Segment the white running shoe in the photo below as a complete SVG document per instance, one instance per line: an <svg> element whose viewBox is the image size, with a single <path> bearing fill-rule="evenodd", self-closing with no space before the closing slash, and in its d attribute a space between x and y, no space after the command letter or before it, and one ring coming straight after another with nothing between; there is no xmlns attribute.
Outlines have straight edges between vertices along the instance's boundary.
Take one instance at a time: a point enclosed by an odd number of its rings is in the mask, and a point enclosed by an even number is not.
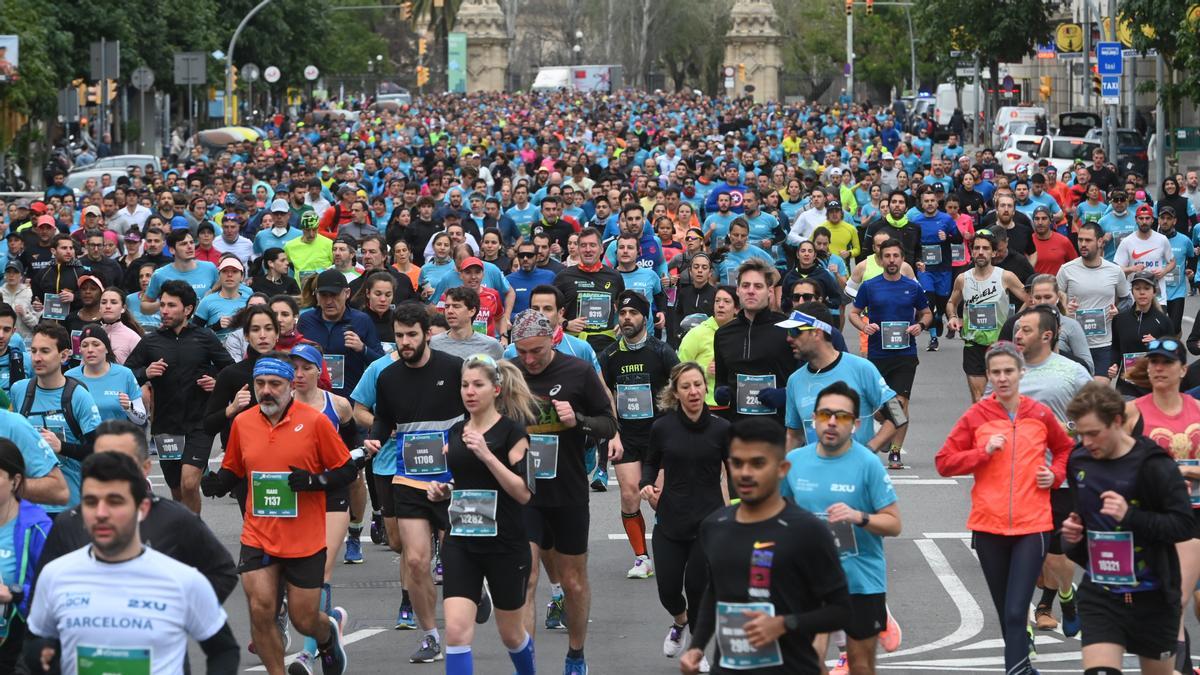
<svg viewBox="0 0 1200 675"><path fill-rule="evenodd" d="M648 556L636 556L634 564L627 573L627 578L632 579L646 579L652 577L654 573L652 562Z"/></svg>
<svg viewBox="0 0 1200 675"><path fill-rule="evenodd" d="M674 658L683 649L683 641L685 628L673 624L669 629L663 643L663 654L668 658Z"/></svg>
<svg viewBox="0 0 1200 675"><path fill-rule="evenodd" d="M703 656L699 666L699 673L708 673L712 670L710 664L708 661L706 656Z"/></svg>

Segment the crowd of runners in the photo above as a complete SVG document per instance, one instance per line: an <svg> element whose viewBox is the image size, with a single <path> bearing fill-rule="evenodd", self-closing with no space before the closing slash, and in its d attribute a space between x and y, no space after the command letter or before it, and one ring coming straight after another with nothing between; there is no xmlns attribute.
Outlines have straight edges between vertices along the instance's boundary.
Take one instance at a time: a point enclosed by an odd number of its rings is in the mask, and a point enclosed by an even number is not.
<svg viewBox="0 0 1200 675"><path fill-rule="evenodd" d="M59 174L41 199L5 202L0 331L0 672L184 673L190 639L201 647L211 674L258 661L272 674L347 673L352 655L342 638L352 612L332 595L337 568L390 548L400 559L395 629L412 632L406 659L457 675L472 674L475 630L492 621L518 675L533 674L536 631L566 631L563 675L584 675L604 657L586 651L591 602L588 554L594 517L621 523L630 543L629 579L654 579L662 608L663 652L685 672L874 673L876 653L899 648L902 628L889 612L885 538L900 535L903 515L889 476L905 468L907 428L952 414L957 420L932 459L943 476L973 475L967 527L1001 627L1007 673L1036 673L1030 656L1038 629L1081 635L1085 675L1120 674L1125 653L1138 656L1143 674L1193 673L1183 619L1200 574L1200 418L1197 322L1184 338L1184 300L1195 291L1200 190L1195 171L1148 188L1144 176L1119 173L1100 149L1063 173L1043 160L1004 174L991 149L933 143L927 123L908 127L886 107L766 104L676 94L435 96L350 117L273 116L258 139L219 147L191 144L177 155L70 189ZM963 403L951 411L910 407L919 367L951 339L962 341ZM220 542L203 520L206 498L232 498L243 515L239 542ZM223 607L240 582L250 614L249 634L234 634ZM614 475L620 512L601 515L589 507L590 492L608 490ZM147 482L157 466L170 494L154 494Z"/></svg>

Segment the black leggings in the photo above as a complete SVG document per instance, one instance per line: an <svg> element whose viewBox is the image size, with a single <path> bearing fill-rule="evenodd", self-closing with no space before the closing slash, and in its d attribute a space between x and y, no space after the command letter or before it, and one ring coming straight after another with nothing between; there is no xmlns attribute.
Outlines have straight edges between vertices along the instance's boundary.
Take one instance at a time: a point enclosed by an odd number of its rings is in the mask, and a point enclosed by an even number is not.
<svg viewBox="0 0 1200 675"><path fill-rule="evenodd" d="M707 581L707 569L697 537L687 540L671 539L661 533L661 528L656 526L651 537L655 564L655 573L660 603L674 617L686 611L688 625L694 627L697 613Z"/></svg>
<svg viewBox="0 0 1200 675"><path fill-rule="evenodd" d="M1033 672L1029 659L1029 648L1027 634L1028 609L1049 543L1050 532L1011 536L974 532L974 545L987 585L1000 620L1002 635L1005 645L1004 653L1007 675L1022 675Z"/></svg>
<svg viewBox="0 0 1200 675"><path fill-rule="evenodd" d="M1172 323L1176 335L1182 335L1182 325L1184 313L1184 306L1186 297L1167 301L1166 312Z"/></svg>
<svg viewBox="0 0 1200 675"><path fill-rule="evenodd" d="M936 337L944 337L945 333L943 323L949 298L948 296L939 296L932 292L926 292L925 295L930 309L932 313L932 321L930 331L930 335Z"/></svg>

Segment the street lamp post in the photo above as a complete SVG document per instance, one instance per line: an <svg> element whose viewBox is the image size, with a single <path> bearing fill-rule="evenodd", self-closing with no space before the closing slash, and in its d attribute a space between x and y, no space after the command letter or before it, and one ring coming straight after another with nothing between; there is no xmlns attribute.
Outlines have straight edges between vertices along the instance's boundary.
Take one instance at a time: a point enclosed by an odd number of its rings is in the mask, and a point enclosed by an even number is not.
<svg viewBox="0 0 1200 675"><path fill-rule="evenodd" d="M233 67L234 51L238 38L250 19L272 1L270 0L263 0L254 7L239 23L230 41L226 55L225 78L225 91L226 89L224 112L225 123L229 123L231 116L233 93Z"/></svg>
<svg viewBox="0 0 1200 675"><path fill-rule="evenodd" d="M576 30L574 34L575 43L572 47L575 65L580 65L582 62L582 40L584 36L582 30Z"/></svg>
<svg viewBox="0 0 1200 675"><path fill-rule="evenodd" d="M377 65L375 70L376 74L374 85L374 97L377 99L379 95L380 85L380 81L383 75L383 55L378 53L375 57L375 61Z"/></svg>

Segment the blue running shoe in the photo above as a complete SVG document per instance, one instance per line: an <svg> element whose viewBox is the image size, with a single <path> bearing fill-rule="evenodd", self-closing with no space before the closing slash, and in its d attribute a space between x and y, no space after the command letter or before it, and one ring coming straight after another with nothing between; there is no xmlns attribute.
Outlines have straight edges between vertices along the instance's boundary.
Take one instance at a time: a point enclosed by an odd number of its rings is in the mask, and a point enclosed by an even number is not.
<svg viewBox="0 0 1200 675"><path fill-rule="evenodd" d="M587 675L588 671L587 665L584 659L575 659L565 658L564 675Z"/></svg>
<svg viewBox="0 0 1200 675"><path fill-rule="evenodd" d="M399 609L395 627L396 630L415 630L417 626L414 612L410 603L403 603Z"/></svg>
<svg viewBox="0 0 1200 675"><path fill-rule="evenodd" d="M562 597L552 597L550 604L548 602L545 623L546 630L565 629L565 611Z"/></svg>
<svg viewBox="0 0 1200 675"><path fill-rule="evenodd" d="M342 607L335 607L330 615L331 629L331 645L325 649L321 650L320 656L323 675L342 675L348 670L348 657L343 644L343 628L348 620L348 613Z"/></svg>
<svg viewBox="0 0 1200 675"><path fill-rule="evenodd" d="M364 561L361 549L361 543L359 539L350 537L345 540L344 564L362 564Z"/></svg>

